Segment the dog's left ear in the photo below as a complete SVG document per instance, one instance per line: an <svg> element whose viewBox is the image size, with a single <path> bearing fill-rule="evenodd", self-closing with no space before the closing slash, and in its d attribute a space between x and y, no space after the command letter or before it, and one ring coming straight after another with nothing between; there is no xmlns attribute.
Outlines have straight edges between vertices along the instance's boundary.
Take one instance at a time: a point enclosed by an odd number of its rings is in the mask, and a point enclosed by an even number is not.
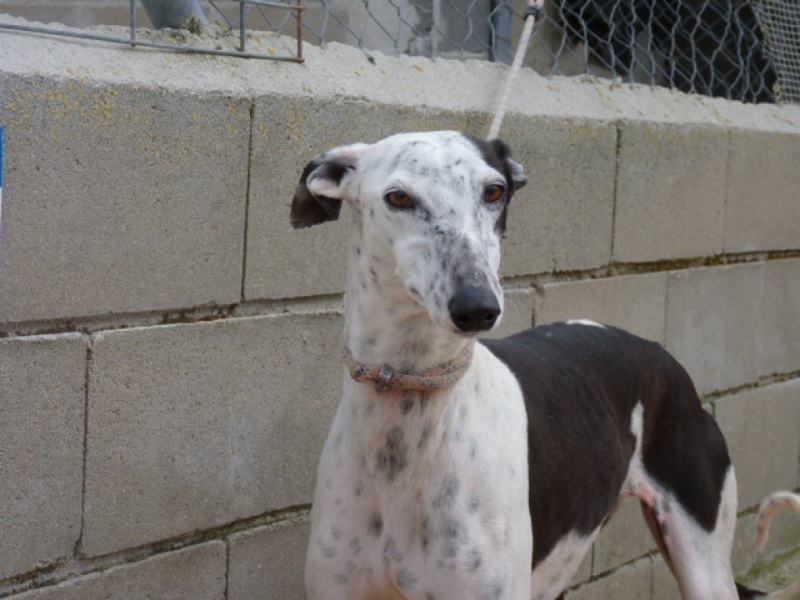
<svg viewBox="0 0 800 600"><path fill-rule="evenodd" d="M292 201L290 218L292 227L296 229L303 228L338 219L342 203L353 174L357 168L359 160L367 144L354 144L336 148L317 157L306 166L301 176Z"/></svg>
<svg viewBox="0 0 800 600"><path fill-rule="evenodd" d="M527 182L527 177L525 176L523 167L511 158L509 146L499 139L494 139L489 142L495 153L500 160L507 169L507 173L513 184L515 192L525 186Z"/></svg>

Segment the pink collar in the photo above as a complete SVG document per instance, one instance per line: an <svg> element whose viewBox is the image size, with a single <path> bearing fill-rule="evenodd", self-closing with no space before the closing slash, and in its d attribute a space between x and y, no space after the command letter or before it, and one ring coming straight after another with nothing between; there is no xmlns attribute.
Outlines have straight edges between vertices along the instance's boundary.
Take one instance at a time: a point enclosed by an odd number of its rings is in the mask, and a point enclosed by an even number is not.
<svg viewBox="0 0 800 600"><path fill-rule="evenodd" d="M349 349L346 349L345 361L352 379L358 382L374 382L376 391L383 392L391 389L402 390L428 391L442 389L454 384L464 373L470 365L474 348L474 341L470 341L464 349L455 359L414 375L408 374L397 374L389 365L373 366L361 364L356 361Z"/></svg>

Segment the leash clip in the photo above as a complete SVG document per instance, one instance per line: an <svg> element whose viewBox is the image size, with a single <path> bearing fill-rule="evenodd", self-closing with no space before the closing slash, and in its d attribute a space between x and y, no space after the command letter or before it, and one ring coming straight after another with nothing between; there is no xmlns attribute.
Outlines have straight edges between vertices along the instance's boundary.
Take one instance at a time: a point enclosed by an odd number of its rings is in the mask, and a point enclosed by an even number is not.
<svg viewBox="0 0 800 600"><path fill-rule="evenodd" d="M377 379L375 383L375 388L377 392L383 392L389 389L391 380L394 376L395 373L393 369L387 365L383 365L380 371Z"/></svg>

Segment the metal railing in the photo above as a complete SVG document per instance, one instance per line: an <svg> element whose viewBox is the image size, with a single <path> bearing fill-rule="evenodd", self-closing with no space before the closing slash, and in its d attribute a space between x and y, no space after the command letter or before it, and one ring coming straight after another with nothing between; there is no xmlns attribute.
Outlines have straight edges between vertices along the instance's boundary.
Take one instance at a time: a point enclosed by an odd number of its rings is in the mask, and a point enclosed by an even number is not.
<svg viewBox="0 0 800 600"><path fill-rule="evenodd" d="M213 47L206 45L180 42L173 38L162 40L143 37L139 34L136 5L136 0L130 0L129 38L84 31L78 32L43 26L17 24L0 22L0 30L13 31L58 36L129 45L133 47L147 47L173 51L285 61L303 62L302 46L303 42L303 13L305 8L302 0L298 0L294 3L289 3L261 0L229 0L239 4L239 17L236 21L232 19L220 8L215 0L208 0L209 5L218 13L225 25L220 32L218 40L230 41L230 35L238 28L238 46L229 48ZM248 51L246 46L248 37L247 15L254 6L259 12L264 7L278 9L294 16L296 27L294 34L296 41L296 53L285 55Z"/></svg>
<svg viewBox="0 0 800 600"><path fill-rule="evenodd" d="M545 9L537 23L524 64L547 76L586 74L748 102L800 102L800 0L545 0ZM508 63L522 29L526 0L304 0L191 0L201 4L209 18L213 35L195 39L189 35L168 37L136 26L136 0L131 0L130 37L122 38L92 31L78 32L41 27L0 23L0 28L83 38L171 50L301 62L303 41L323 46L331 40L357 46L367 51L445 58L478 58ZM251 36L257 40L262 31L282 34L281 47L297 46L290 52L258 52L246 47Z"/></svg>

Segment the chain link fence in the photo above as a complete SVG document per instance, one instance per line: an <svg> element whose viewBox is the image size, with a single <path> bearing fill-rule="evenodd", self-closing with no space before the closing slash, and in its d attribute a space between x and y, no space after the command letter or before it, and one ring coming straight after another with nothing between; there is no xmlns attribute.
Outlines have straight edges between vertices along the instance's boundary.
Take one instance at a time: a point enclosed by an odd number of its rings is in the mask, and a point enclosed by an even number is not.
<svg viewBox="0 0 800 600"><path fill-rule="evenodd" d="M800 102L800 0L546 0L544 13L538 21L523 64L547 76L588 74L746 102ZM521 31L526 5L524 0L305 0L301 10L286 10L298 6L300 0L196 0L216 32L239 37L243 53L247 30L263 30L303 39L319 45L334 41L358 46L367 51L458 59L475 58L509 63ZM92 0L93 4L77 0L72 4L85 6L83 11L128 4L128 0ZM0 12L8 12L8 6L47 5L48 0L0 0ZM69 4L63 0L49 0L52 9ZM130 0L130 15L139 4ZM138 24L148 25L145 15Z"/></svg>
<svg viewBox="0 0 800 600"><path fill-rule="evenodd" d="M524 63L545 75L593 75L668 87L678 90L748 102L800 102L800 0L546 0L544 17L538 22ZM476 58L509 62L522 27L525 5L522 0L359 0L331 0L320 3L326 18L316 24L308 20L309 38L321 43L334 39L385 52L439 57Z"/></svg>

